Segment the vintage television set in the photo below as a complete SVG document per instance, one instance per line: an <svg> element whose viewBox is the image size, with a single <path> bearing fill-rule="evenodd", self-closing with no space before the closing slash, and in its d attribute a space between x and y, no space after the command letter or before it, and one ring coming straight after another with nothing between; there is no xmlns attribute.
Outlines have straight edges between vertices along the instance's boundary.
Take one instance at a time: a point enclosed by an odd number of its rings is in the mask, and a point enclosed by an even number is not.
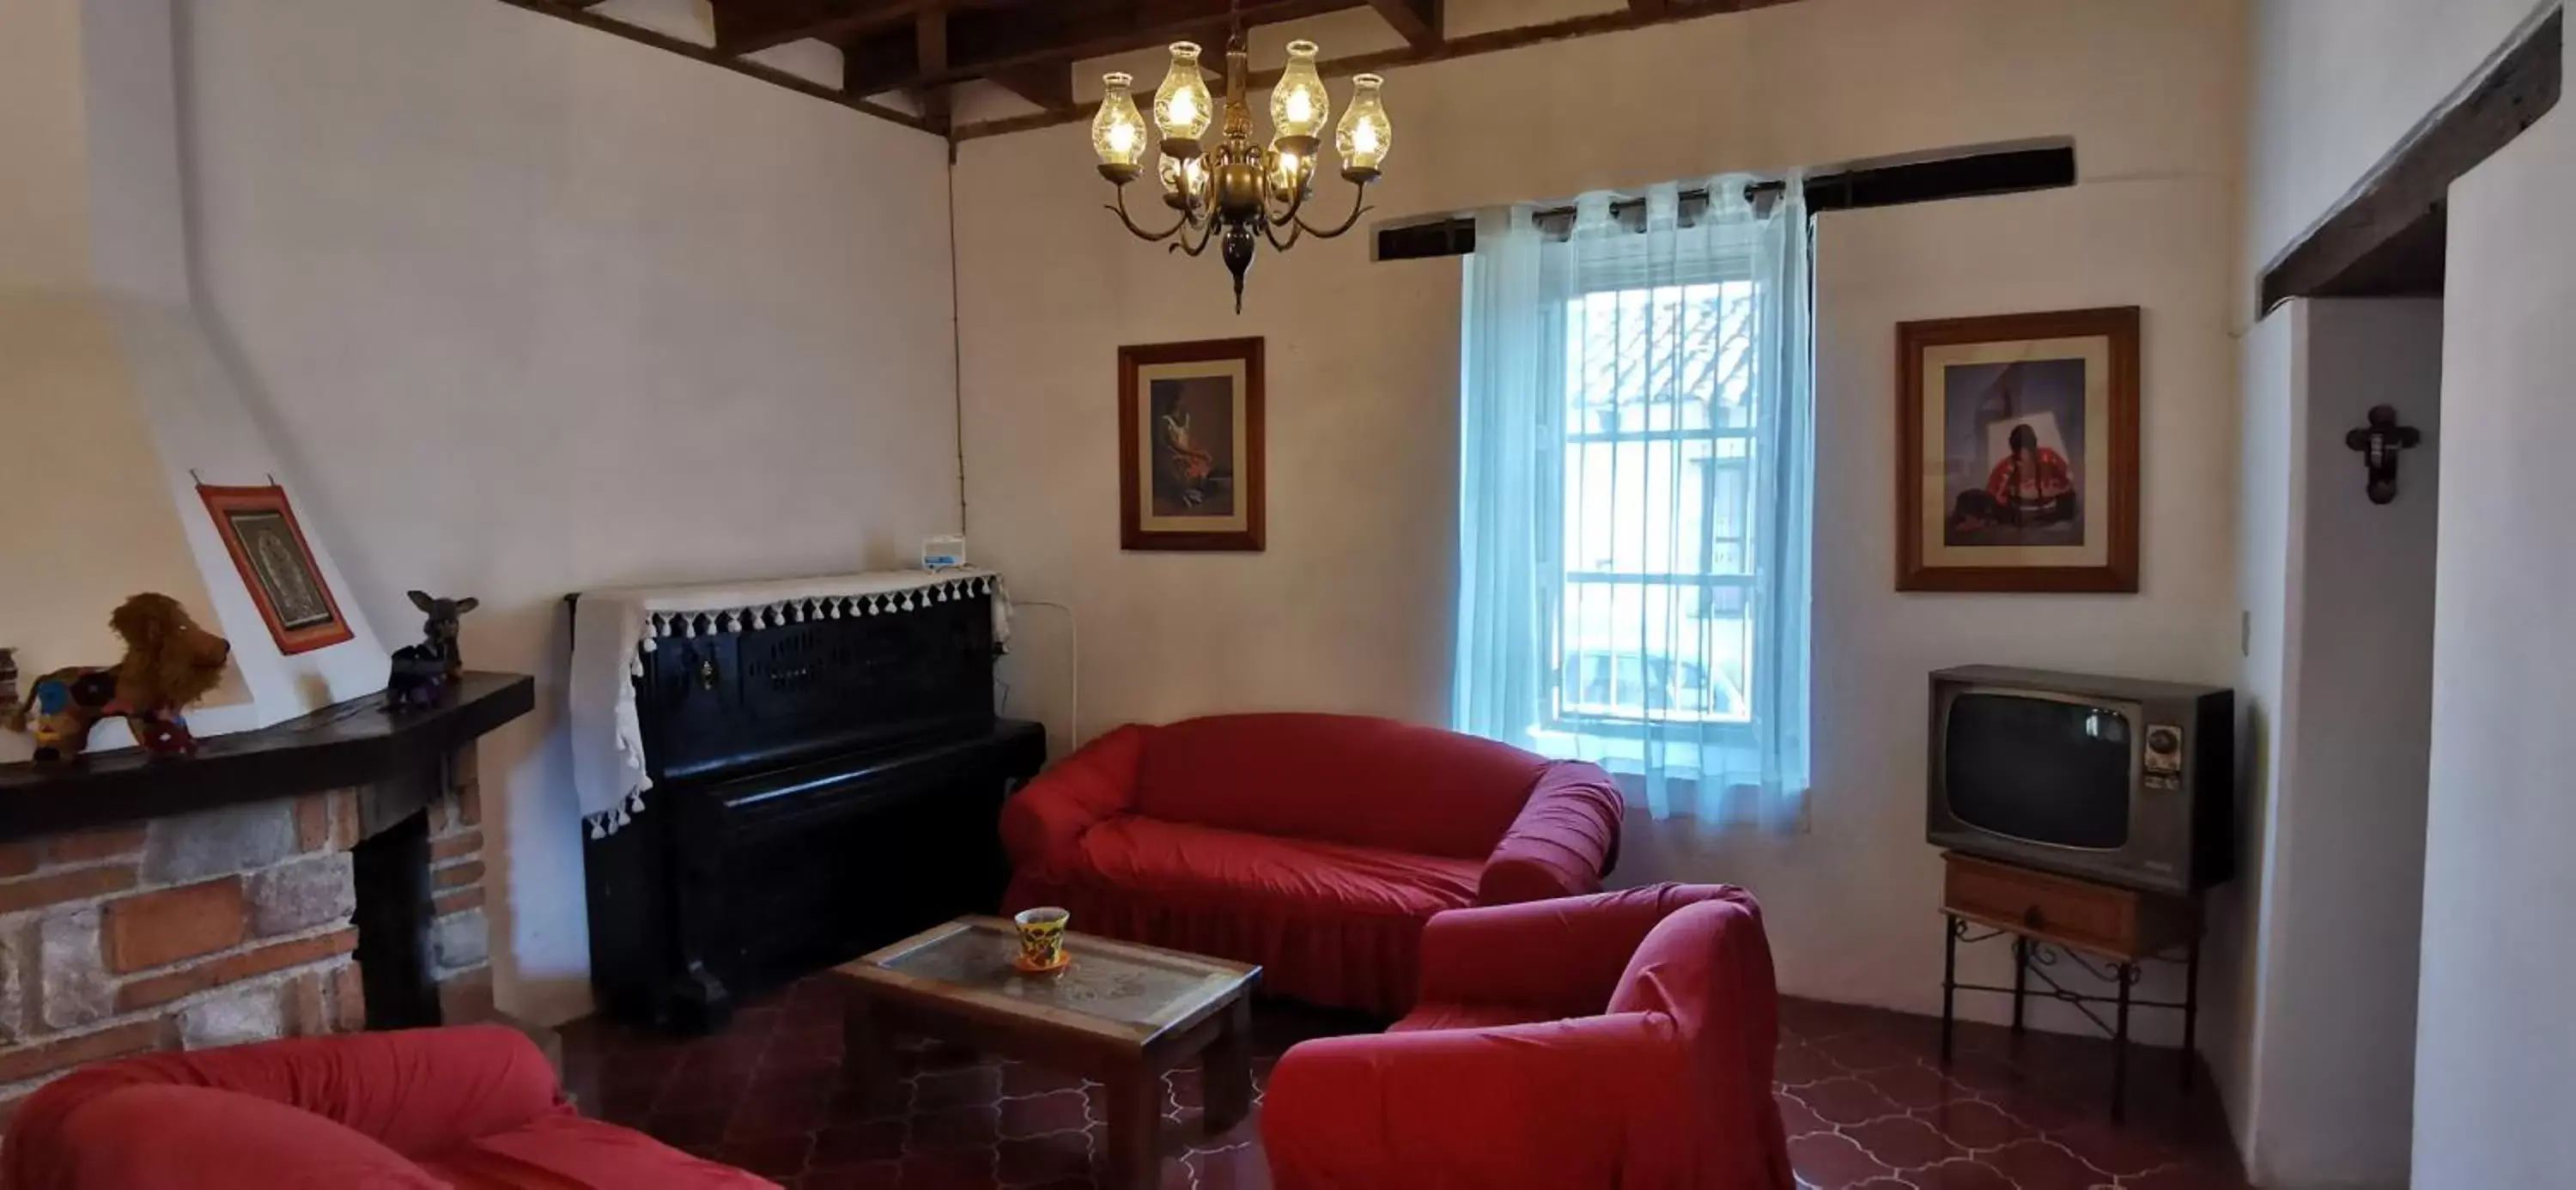
<svg viewBox="0 0 2576 1190"><path fill-rule="evenodd" d="M2229 879L2234 861L2232 692L2225 688L1988 666L1936 670L1931 676L1927 826L1929 841L1952 850L2153 892L2189 894Z"/></svg>

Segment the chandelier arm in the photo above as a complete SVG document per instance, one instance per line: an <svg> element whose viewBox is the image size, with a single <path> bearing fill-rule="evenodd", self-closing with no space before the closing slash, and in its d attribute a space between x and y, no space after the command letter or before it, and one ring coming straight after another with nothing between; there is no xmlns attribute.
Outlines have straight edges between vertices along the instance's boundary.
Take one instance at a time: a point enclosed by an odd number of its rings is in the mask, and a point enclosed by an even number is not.
<svg viewBox="0 0 2576 1190"><path fill-rule="evenodd" d="M1137 238L1150 242L1160 242L1172 239L1187 227L1189 220L1186 211L1174 226L1161 232L1151 232L1138 225L1131 217L1124 202L1125 184L1117 184L1114 189L1118 200L1114 205L1104 204L1104 208L1117 214L1126 228Z"/></svg>
<svg viewBox="0 0 2576 1190"><path fill-rule="evenodd" d="M1293 214L1292 221L1284 223L1289 228L1285 240L1281 237L1279 229L1283 224L1264 221L1263 229L1265 236L1277 251L1287 252L1305 232L1305 225L1300 221L1293 221Z"/></svg>
<svg viewBox="0 0 2576 1190"><path fill-rule="evenodd" d="M1341 223L1330 230L1325 230L1305 223L1301 217L1296 222L1306 233L1322 239L1337 238L1352 229L1361 217L1373 208L1366 205L1364 200L1368 181L1355 182L1354 208L1349 216Z"/></svg>
<svg viewBox="0 0 2576 1190"><path fill-rule="evenodd" d="M1264 207L1265 220L1273 226L1284 227L1298 221L1309 193L1310 187L1301 185L1291 198L1284 212L1274 216L1269 214L1266 200Z"/></svg>
<svg viewBox="0 0 2576 1190"><path fill-rule="evenodd" d="M1212 238L1219 221L1212 217L1195 225L1200 233L1196 244L1190 244L1187 235L1181 235L1167 245L1167 251L1183 253L1194 258L1203 254Z"/></svg>

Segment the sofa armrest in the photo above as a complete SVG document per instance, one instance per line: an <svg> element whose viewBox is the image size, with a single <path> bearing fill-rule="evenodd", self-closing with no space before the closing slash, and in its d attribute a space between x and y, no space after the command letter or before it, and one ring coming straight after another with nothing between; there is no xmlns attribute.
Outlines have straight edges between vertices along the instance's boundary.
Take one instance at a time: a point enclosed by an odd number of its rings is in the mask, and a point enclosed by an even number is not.
<svg viewBox="0 0 2576 1190"><path fill-rule="evenodd" d="M1618 843L1626 804L1609 773L1586 762L1557 762L1546 767L1520 812L1486 863L1479 885L1478 904L1497 905L1599 892Z"/></svg>
<svg viewBox="0 0 2576 1190"><path fill-rule="evenodd" d="M231 1093L298 1110L342 1126L411 1160L571 1109L563 1100L552 1068L528 1037L504 1026L480 1025L301 1039L180 1054L154 1054L81 1069L38 1090L11 1120L6 1154L14 1176L22 1139L43 1143L88 1102L133 1087L184 1087Z"/></svg>
<svg viewBox="0 0 2576 1190"><path fill-rule="evenodd" d="M1045 869L1054 857L1070 849L1090 827L1124 813L1132 806L1143 743L1150 728L1130 723L1098 737L1037 776L1010 798L1001 811L1000 831L1007 851L1016 869Z"/></svg>
<svg viewBox="0 0 2576 1190"><path fill-rule="evenodd" d="M1664 883L1592 895L1440 912L1428 921L1421 941L1419 1002L1507 1004L1566 1017L1602 1013L1641 942L1663 918L1686 906L1731 895L1729 886Z"/></svg>
<svg viewBox="0 0 2576 1190"><path fill-rule="evenodd" d="M13 1190L98 1190L151 1187L256 1188L260 1190L440 1190L451 1186L379 1142L306 1111L253 1095L194 1086L127 1084L82 1098L66 1111L48 1116L43 1128L14 1129L7 1146L7 1185Z"/></svg>
<svg viewBox="0 0 2576 1190"><path fill-rule="evenodd" d="M1688 1147L1689 1051L1670 1016L1631 1014L1477 1030L1433 1031L1324 1039L1295 1045L1278 1062L1265 1091L1261 1128L1275 1186L1281 1190L1413 1186L1678 1186L1695 1184L1661 1154Z"/></svg>

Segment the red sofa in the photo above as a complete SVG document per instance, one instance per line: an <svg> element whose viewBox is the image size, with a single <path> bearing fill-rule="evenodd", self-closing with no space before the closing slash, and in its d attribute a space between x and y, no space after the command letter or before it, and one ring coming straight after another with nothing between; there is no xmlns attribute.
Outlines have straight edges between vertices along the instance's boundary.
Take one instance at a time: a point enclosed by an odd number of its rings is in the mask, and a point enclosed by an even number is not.
<svg viewBox="0 0 2576 1190"><path fill-rule="evenodd" d="M1773 1090L1778 998L1758 904L1740 888L1667 884L1581 898L1442 913L1424 933L1420 1006L1386 1034L1313 1040L1293 1047L1278 1062L1265 1091L1261 1126L1277 1190L1525 1188L1543 1190L1792 1190L1795 1184Z"/></svg>
<svg viewBox="0 0 2576 1190"><path fill-rule="evenodd" d="M1437 911L1595 892L1613 857L1624 804L1609 776L1593 765L1553 761L1489 740L1379 719L1319 714L1248 714L1116 728L1051 768L1006 803L1000 829L1016 870L1005 900L1011 910L1054 904L1071 910L1073 929L1264 965L1265 990L1313 1003L1399 1016L1412 1002L1421 929Z"/></svg>
<svg viewBox="0 0 2576 1190"><path fill-rule="evenodd" d="M471 1026L297 1040L183 1054L157 1054L80 1069L36 1091L12 1118L0 1163L8 1190L563 1190L747 1190L775 1185L748 1173L695 1158L628 1129L584 1119L563 1099L546 1059L525 1036L498 1026Z"/></svg>

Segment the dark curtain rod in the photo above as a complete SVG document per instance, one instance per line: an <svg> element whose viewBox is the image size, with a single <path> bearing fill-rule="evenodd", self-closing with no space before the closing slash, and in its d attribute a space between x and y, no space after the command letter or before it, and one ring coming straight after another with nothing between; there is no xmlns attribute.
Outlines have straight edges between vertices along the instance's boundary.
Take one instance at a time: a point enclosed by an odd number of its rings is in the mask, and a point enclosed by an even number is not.
<svg viewBox="0 0 2576 1190"><path fill-rule="evenodd" d="M2074 160L2071 146L1984 154L1903 165L1860 169L1817 175L1806 180L1802 189L1810 210L1836 210L2070 186L2074 181ZM1789 189L1787 180L1771 179L1746 184L1743 198L1760 208ZM1709 188L1681 190L1679 197L1683 209L1704 208L1712 197ZM1622 199L1611 203L1612 215L1625 219L1646 208L1644 199ZM1577 208L1566 206L1535 211L1538 220L1571 218Z"/></svg>
<svg viewBox="0 0 2576 1190"><path fill-rule="evenodd" d="M1705 211L1712 200L1712 191L1707 188L1681 190L1678 196L1679 217L1685 226L1692 224ZM1755 205L1757 212L1767 214L1772 203L1787 190L1784 182L1772 181L1747 185L1744 198ZM1538 209L1532 213L1533 222L1543 227L1570 229L1578 213L1573 205ZM1645 199L1620 199L1610 203L1609 212L1615 222L1642 226L1642 217L1647 205Z"/></svg>
<svg viewBox="0 0 2576 1190"><path fill-rule="evenodd" d="M1929 161L1853 169L1808 177L1801 188L1810 214L2070 187L2077 181L2075 149L2070 145L1995 151ZM1473 251L1474 219L1461 216L1381 229L1377 236L1377 260L1417 259L1467 254ZM1788 189L1786 180L1771 179L1747 184L1744 197L1759 208ZM1705 210L1711 196L1707 188L1682 191L1680 199L1685 220ZM1576 211L1571 205L1535 211L1539 224L1569 227ZM1645 200L1628 198L1611 203L1612 215L1625 223L1641 219Z"/></svg>

